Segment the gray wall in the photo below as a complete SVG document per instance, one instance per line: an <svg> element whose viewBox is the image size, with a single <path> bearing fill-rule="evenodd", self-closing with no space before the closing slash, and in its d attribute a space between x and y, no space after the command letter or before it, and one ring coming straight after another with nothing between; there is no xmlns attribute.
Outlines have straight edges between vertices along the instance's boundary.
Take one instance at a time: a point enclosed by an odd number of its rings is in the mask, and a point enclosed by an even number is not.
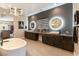
<svg viewBox="0 0 79 59"><path fill-rule="evenodd" d="M72 22L73 22L72 15L74 13L72 12L72 7L74 6L71 3L69 3L41 12L37 14L34 14L35 15L29 16L28 19L29 19L29 24L30 24L30 21L35 20L35 21L42 20L42 19L45 19L48 18L47 20L50 20L52 17L54 17L54 16L59 16L59 17L62 17L64 21L64 27L60 30L61 34L67 34L67 35L72 35L73 30L72 30ZM50 29L49 25L47 26L48 27L48 32L55 31L55 30L52 30ZM69 33L66 33L67 30ZM58 11L56 9L60 9ZM60 10L60 11L59 11ZM36 28L37 29L37 28Z"/></svg>

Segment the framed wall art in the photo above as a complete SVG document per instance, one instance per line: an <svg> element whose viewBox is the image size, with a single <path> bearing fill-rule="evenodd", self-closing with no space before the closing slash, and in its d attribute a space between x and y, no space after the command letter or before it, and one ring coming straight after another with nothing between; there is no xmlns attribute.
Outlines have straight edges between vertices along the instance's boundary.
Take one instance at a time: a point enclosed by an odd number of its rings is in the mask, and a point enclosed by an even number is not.
<svg viewBox="0 0 79 59"><path fill-rule="evenodd" d="M24 21L18 21L18 25L19 29L24 29Z"/></svg>

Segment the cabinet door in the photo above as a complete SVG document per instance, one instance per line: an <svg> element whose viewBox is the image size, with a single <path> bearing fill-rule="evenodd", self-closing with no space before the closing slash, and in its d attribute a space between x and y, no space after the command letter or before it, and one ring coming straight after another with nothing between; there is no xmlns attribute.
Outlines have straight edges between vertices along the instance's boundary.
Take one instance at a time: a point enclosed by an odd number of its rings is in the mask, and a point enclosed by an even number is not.
<svg viewBox="0 0 79 59"><path fill-rule="evenodd" d="M33 40L36 40L34 41L38 40L38 34L29 32L25 32L25 38Z"/></svg>
<svg viewBox="0 0 79 59"><path fill-rule="evenodd" d="M53 36L55 37L54 44L55 47L63 48L62 38L63 39L61 36Z"/></svg>
<svg viewBox="0 0 79 59"><path fill-rule="evenodd" d="M44 43L57 47L62 48L63 46L61 45L63 45L62 41L62 37L61 37L57 35L44 35L42 41Z"/></svg>
<svg viewBox="0 0 79 59"><path fill-rule="evenodd" d="M42 35L42 42L46 44L48 44L48 42L46 38L47 38L46 35Z"/></svg>
<svg viewBox="0 0 79 59"><path fill-rule="evenodd" d="M74 45L73 38L71 37L63 37L63 48L67 50L72 51L74 50Z"/></svg>
<svg viewBox="0 0 79 59"><path fill-rule="evenodd" d="M47 35L43 35L42 38L42 42L46 44L52 45L53 43L51 36Z"/></svg>
<svg viewBox="0 0 79 59"><path fill-rule="evenodd" d="M29 35L29 39L37 41L38 39L38 34L34 33L29 33L28 37Z"/></svg>
<svg viewBox="0 0 79 59"><path fill-rule="evenodd" d="M51 41L48 35L42 35L42 42L46 44L49 44L50 46Z"/></svg>

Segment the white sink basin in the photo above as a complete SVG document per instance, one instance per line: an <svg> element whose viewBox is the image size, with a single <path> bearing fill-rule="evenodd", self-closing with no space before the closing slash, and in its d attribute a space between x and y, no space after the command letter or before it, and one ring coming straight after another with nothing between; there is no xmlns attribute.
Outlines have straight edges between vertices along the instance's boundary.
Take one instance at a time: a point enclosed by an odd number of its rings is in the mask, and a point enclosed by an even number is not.
<svg viewBox="0 0 79 59"><path fill-rule="evenodd" d="M59 32L48 32L54 34L59 34Z"/></svg>
<svg viewBox="0 0 79 59"><path fill-rule="evenodd" d="M5 42L4 41L3 46L0 47L0 51L1 55L6 56L22 56L26 55L26 41L22 39L16 38L10 38L12 39L7 39L5 40L9 42Z"/></svg>

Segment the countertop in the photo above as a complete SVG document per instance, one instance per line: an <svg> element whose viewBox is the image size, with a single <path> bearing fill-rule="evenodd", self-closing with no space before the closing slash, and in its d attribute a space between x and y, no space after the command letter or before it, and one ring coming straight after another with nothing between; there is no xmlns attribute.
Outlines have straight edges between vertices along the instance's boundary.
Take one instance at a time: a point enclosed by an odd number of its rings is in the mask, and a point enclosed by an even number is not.
<svg viewBox="0 0 79 59"><path fill-rule="evenodd" d="M59 32L41 32L29 31L25 31L27 32L39 34L45 35L43 34L51 34L49 35L53 34L51 35L57 35L64 36L73 37L73 35L65 34L59 34Z"/></svg>

